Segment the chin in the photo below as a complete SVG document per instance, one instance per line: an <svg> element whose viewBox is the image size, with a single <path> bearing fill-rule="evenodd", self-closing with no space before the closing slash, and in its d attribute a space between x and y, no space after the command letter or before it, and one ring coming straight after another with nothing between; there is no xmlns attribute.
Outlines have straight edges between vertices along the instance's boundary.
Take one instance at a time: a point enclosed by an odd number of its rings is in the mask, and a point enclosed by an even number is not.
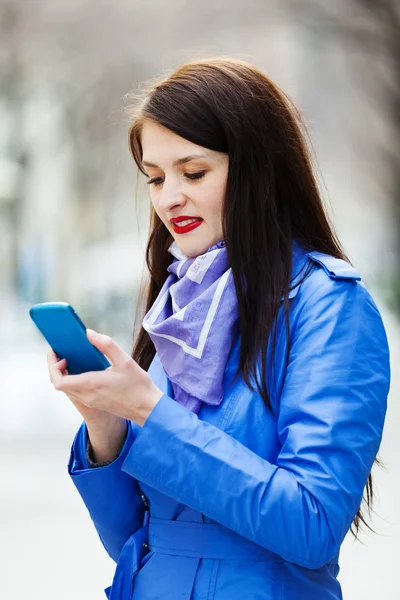
<svg viewBox="0 0 400 600"><path fill-rule="evenodd" d="M214 244L214 242L198 243L191 242L187 241L186 243L182 240L177 239L176 241L178 246L184 254L190 258L196 257L206 253L209 248Z"/></svg>

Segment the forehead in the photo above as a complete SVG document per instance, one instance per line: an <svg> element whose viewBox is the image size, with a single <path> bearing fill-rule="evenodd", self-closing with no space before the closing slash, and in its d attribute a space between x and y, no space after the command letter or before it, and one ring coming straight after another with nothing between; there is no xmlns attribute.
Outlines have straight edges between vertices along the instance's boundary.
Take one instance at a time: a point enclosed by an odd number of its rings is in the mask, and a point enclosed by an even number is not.
<svg viewBox="0 0 400 600"><path fill-rule="evenodd" d="M209 150L191 142L153 121L145 120L141 133L141 143L143 151L143 161L156 162L156 159L164 156L169 157L179 158L179 155L202 153L210 156Z"/></svg>

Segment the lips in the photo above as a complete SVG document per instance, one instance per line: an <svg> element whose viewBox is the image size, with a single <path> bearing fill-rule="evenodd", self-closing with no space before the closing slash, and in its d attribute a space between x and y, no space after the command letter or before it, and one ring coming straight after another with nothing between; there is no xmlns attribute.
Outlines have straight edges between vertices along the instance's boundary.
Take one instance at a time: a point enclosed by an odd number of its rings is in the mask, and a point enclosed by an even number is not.
<svg viewBox="0 0 400 600"><path fill-rule="evenodd" d="M200 226L203 221L203 219L196 217L180 216L182 217L177 217L171 220L172 225L175 233L181 234L186 233Z"/></svg>

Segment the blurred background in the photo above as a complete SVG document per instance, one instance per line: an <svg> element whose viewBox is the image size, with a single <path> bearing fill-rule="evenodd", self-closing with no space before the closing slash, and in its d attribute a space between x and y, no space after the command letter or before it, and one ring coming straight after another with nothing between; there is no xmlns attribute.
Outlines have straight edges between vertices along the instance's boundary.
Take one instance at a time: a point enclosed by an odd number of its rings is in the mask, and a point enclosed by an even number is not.
<svg viewBox="0 0 400 600"><path fill-rule="evenodd" d="M379 534L363 533L358 543L348 536L342 550L340 578L346 600L395 599L400 596L396 558L400 541L397 501L400 491L400 444L396 426L399 419L400 309L400 5L398 0L273 0L221 1L157 0L0 0L0 541L1 597L13 600L25 598L91 600L104 598L103 588L110 584L114 565L105 553L66 470L71 442L81 419L63 393L55 392L48 379L46 359L47 346L28 316L29 307L37 302L62 301L71 303L88 326L113 336L127 352L131 351L134 314L143 267L148 225L149 200L128 149L127 92L138 91L140 84L193 58L227 55L247 60L266 72L293 98L305 117L318 161L322 194L343 245L375 298L384 319L390 343L393 378L384 437L380 453L386 469L373 468L377 492L372 524Z"/></svg>

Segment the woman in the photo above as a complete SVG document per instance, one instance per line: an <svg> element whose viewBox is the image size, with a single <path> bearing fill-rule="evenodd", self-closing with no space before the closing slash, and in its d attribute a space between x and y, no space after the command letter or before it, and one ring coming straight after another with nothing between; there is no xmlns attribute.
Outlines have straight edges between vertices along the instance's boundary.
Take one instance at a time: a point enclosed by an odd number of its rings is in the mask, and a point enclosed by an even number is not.
<svg viewBox="0 0 400 600"><path fill-rule="evenodd" d="M327 219L314 178L300 115L282 91L259 70L239 60L215 59L188 63L147 90L130 127L130 147L139 170L149 179L153 220L147 250L147 262L150 272L145 316L131 358L108 337L88 330L89 340L110 358L112 366L104 372L69 376L64 362L49 352L49 372L56 388L66 393L85 419L73 443L69 471L109 555L117 562L114 580L106 595L113 600L288 599L338 599L342 597L337 575L340 546L353 521L356 532L364 518L360 508L365 485L368 506L373 496L370 472L381 441L390 376L387 340L379 311L356 270L351 266Z"/></svg>

